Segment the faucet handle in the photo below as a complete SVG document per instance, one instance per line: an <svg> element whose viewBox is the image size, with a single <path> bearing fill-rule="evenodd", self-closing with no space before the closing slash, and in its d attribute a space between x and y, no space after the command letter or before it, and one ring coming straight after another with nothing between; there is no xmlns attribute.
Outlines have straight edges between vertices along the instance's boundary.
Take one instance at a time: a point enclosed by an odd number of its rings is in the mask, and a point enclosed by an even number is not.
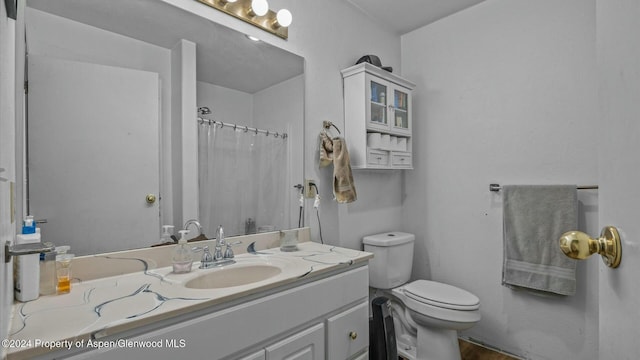
<svg viewBox="0 0 640 360"><path fill-rule="evenodd" d="M226 243L226 249L224 254L224 258L227 259L229 259L234 258L234 254L232 248L232 246L234 246L238 245L242 243L241 241L235 241L237 242L230 243Z"/></svg>
<svg viewBox="0 0 640 360"><path fill-rule="evenodd" d="M200 268L203 269L207 269L211 267L214 261L214 258L210 251L208 246L204 246L203 251L203 255L202 255Z"/></svg>

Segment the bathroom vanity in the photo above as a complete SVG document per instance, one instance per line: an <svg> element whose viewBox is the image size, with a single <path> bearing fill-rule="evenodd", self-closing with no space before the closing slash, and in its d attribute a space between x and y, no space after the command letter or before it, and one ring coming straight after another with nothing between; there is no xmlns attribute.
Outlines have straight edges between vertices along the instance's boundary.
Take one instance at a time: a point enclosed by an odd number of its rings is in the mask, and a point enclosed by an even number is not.
<svg viewBox="0 0 640 360"><path fill-rule="evenodd" d="M173 246L147 250L147 254L116 253L89 257L102 264L140 264L144 270L73 283L72 294L45 296L31 302L15 304L10 341L14 347L8 349L8 359L43 359L60 358L83 359L120 359L124 358L149 359L187 358L236 359L366 359L368 347L368 261L370 253L303 241L296 252L282 252L277 248L254 247L261 250L237 255L235 264L214 269L198 269L199 262L194 262L194 270L187 274L175 274L161 261L154 261L150 252L168 252ZM241 237L243 245L254 242L263 235Z"/></svg>

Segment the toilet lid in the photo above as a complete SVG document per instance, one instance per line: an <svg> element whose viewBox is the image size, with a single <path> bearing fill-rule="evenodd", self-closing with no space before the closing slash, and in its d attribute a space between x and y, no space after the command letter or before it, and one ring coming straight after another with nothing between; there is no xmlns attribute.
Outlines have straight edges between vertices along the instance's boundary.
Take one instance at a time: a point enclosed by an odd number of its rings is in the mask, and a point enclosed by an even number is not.
<svg viewBox="0 0 640 360"><path fill-rule="evenodd" d="M417 301L431 305L449 309L460 310L475 310L479 308L479 298L468 292L459 288L449 285L433 281L423 280L417 280L404 286L405 295Z"/></svg>

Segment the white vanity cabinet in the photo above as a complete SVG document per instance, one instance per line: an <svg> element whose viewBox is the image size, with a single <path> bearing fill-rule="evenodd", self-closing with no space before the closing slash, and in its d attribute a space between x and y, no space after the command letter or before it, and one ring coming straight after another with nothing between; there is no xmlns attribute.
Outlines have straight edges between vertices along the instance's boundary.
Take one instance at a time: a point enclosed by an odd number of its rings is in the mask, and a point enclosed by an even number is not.
<svg viewBox="0 0 640 360"><path fill-rule="evenodd" d="M265 350L263 349L259 351L249 355L242 357L239 359L237 360L264 360L266 359Z"/></svg>
<svg viewBox="0 0 640 360"><path fill-rule="evenodd" d="M362 63L340 71L343 77L344 95L345 135L349 149L352 169L412 169L412 91L415 85L411 82L385 70L367 63Z"/></svg>
<svg viewBox="0 0 640 360"><path fill-rule="evenodd" d="M366 358L369 340L368 327L368 268L367 264L341 272L336 272L304 281L300 281L282 289L263 294L256 294L245 302L238 298L231 306L203 309L178 317L150 324L146 328L135 330L130 334L109 335L104 341L123 338L133 341L147 342L160 345L143 349L131 347L118 347L75 354L71 359L90 359L111 360L129 358L139 360L176 359L180 358L191 359L249 360L314 359L349 360Z"/></svg>
<svg viewBox="0 0 640 360"><path fill-rule="evenodd" d="M278 360L282 359L293 360L325 360L324 337L324 333L325 329L323 324L321 323L288 337L266 348L266 360Z"/></svg>

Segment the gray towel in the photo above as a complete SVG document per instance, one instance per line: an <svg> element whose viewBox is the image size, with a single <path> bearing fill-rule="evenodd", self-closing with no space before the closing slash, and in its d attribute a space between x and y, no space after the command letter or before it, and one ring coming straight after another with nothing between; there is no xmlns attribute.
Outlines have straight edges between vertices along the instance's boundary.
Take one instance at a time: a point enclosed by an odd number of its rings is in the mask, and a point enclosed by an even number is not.
<svg viewBox="0 0 640 360"><path fill-rule="evenodd" d="M565 295L574 295L576 286L575 275L576 261L565 256L559 248L558 241L561 235L565 232L577 229L577 196L576 185L554 185L548 186L532 185L514 186L503 186L504 259L503 266L503 285L526 288L544 292Z"/></svg>

